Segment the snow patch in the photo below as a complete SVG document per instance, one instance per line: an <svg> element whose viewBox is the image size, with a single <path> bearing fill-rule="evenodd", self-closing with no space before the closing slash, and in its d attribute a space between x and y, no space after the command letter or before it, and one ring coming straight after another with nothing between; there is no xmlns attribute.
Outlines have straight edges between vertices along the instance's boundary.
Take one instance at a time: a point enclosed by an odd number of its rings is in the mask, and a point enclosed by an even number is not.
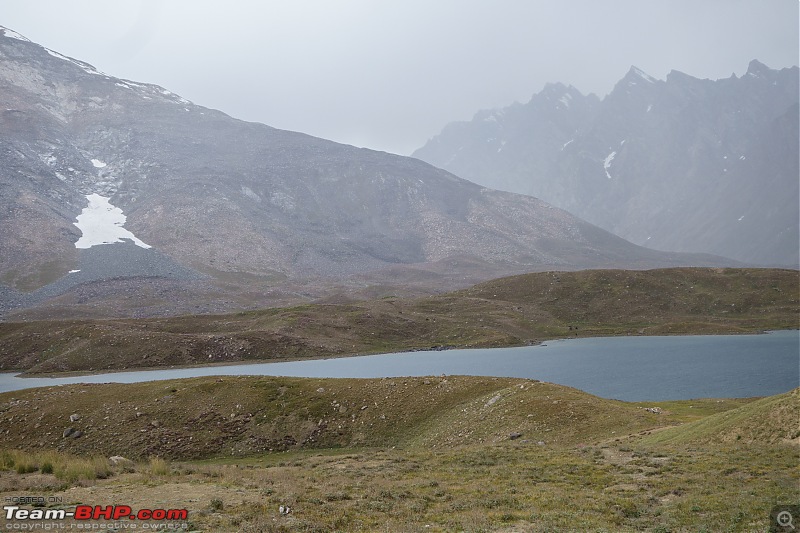
<svg viewBox="0 0 800 533"><path fill-rule="evenodd" d="M485 122L493 122L497 123L499 118L500 119L503 117L505 113L503 109L495 109L491 110L482 110L477 113L476 119L485 113L486 114L481 121Z"/></svg>
<svg viewBox="0 0 800 533"><path fill-rule="evenodd" d="M43 49L52 56L57 58L71 63L77 66L86 72L94 75L107 76L103 73L98 71L90 65L76 60L63 55L59 53L46 48Z"/></svg>
<svg viewBox="0 0 800 533"><path fill-rule="evenodd" d="M47 153L49 154L39 154L39 159L44 163L51 167L56 166L57 158L51 153Z"/></svg>
<svg viewBox="0 0 800 533"><path fill-rule="evenodd" d="M502 151L503 147L505 146L507 141L505 140L501 140L501 142L500 146L497 150L498 153Z"/></svg>
<svg viewBox="0 0 800 533"><path fill-rule="evenodd" d="M736 220L741 221L742 221L744 217L744 215L741 216Z"/></svg>
<svg viewBox="0 0 800 533"><path fill-rule="evenodd" d="M81 271L82 270L78 269L76 270L70 270L68 273L70 274L77 273Z"/></svg>
<svg viewBox="0 0 800 533"><path fill-rule="evenodd" d="M648 112L649 113L653 107L653 105L651 104L647 106L646 112Z"/></svg>
<svg viewBox="0 0 800 533"><path fill-rule="evenodd" d="M30 40L23 36L18 33L6 28L0 28L1 29L2 29L5 36L11 38L22 41L27 42L31 42Z"/></svg>
<svg viewBox="0 0 800 533"><path fill-rule="evenodd" d="M738 159L743 160L744 160L747 158L743 155Z"/></svg>
<svg viewBox="0 0 800 533"><path fill-rule="evenodd" d="M640 77L650 83L655 83L655 79L636 67L632 67L632 70Z"/></svg>
<svg viewBox="0 0 800 533"><path fill-rule="evenodd" d="M261 202L261 197L251 189L250 188L245 186L241 186L241 191L243 195L249 198L258 202Z"/></svg>
<svg viewBox="0 0 800 533"><path fill-rule="evenodd" d="M572 99L571 95L569 93L565 93L558 101L562 103L566 106L564 107L569 107L571 99Z"/></svg>
<svg viewBox="0 0 800 533"><path fill-rule="evenodd" d="M561 150L562 151L570 144L574 142L574 139L571 139L562 145Z"/></svg>
<svg viewBox="0 0 800 533"><path fill-rule="evenodd" d="M605 173L608 179L611 179L612 177L608 171L611 165L611 164L617 153L616 151L613 151L605 158L604 163L604 167Z"/></svg>
<svg viewBox="0 0 800 533"><path fill-rule="evenodd" d="M103 168L107 166L108 165L104 162L100 160L96 159L92 159L91 161L94 167L99 168Z"/></svg>
<svg viewBox="0 0 800 533"><path fill-rule="evenodd" d="M73 224L82 232L82 236L75 244L76 248L87 249L95 245L108 244L120 242L124 239L128 239L138 246L145 248L151 248L123 227L127 217L123 213L121 209L110 204L109 199L97 194L91 194L86 196L89 203L88 207L84 208L81 214L76 217L77 222Z"/></svg>

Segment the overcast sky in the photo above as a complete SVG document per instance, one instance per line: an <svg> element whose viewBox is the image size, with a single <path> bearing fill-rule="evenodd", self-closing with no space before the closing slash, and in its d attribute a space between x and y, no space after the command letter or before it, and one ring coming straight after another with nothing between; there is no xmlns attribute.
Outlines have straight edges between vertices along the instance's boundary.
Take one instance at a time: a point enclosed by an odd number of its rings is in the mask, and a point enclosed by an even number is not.
<svg viewBox="0 0 800 533"><path fill-rule="evenodd" d="M451 121L469 119L479 110L527 101L547 83L558 81L604 97L633 64L660 80L673 68L697 77L716 79L746 72L748 62L755 57L774 69L798 64L798 0L294 0L278 1L256 0L2 0L0 23L49 48L85 61L112 76L158 84L200 105L219 109L235 117L351 144L408 155Z"/></svg>

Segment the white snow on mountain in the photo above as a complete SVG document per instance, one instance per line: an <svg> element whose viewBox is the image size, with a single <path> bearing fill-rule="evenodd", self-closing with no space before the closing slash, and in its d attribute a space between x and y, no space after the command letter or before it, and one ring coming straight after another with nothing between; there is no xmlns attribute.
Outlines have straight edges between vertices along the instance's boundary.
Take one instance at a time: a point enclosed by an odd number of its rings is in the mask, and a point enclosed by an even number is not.
<svg viewBox="0 0 800 533"><path fill-rule="evenodd" d="M44 48L45 51L52 56L57 58L71 63L77 66L86 72L90 74L102 76L107 76L101 72L96 70L93 66L88 64L71 58L63 55L50 49Z"/></svg>
<svg viewBox="0 0 800 533"><path fill-rule="evenodd" d="M650 83L654 83L656 82L655 78L654 78L643 71L635 67L631 67L637 75Z"/></svg>
<svg viewBox="0 0 800 533"><path fill-rule="evenodd" d="M615 157L617 153L616 151L612 151L605 159L604 161L604 165L605 173L608 179L612 178L608 171L611 165L611 163Z"/></svg>
<svg viewBox="0 0 800 533"><path fill-rule="evenodd" d="M145 248L152 248L140 240L129 231L123 227L127 218L123 213L121 209L110 204L109 199L97 194L86 195L89 204L76 219L75 225L81 230L82 236L75 244L76 248L86 249L96 245L107 244L122 242L122 239L128 239L138 246Z"/></svg>
<svg viewBox="0 0 800 533"><path fill-rule="evenodd" d="M100 160L96 159L92 159L91 161L94 167L98 168L102 168L107 166L108 165L104 162Z"/></svg>
<svg viewBox="0 0 800 533"><path fill-rule="evenodd" d="M12 30L2 27L0 27L6 37L28 42L32 42L30 40L16 32Z"/></svg>

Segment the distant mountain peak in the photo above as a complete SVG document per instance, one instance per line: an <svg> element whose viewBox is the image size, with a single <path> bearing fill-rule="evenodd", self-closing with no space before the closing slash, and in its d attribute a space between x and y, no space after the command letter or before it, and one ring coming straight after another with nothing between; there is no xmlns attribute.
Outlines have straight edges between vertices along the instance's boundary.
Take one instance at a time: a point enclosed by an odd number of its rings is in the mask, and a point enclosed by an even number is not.
<svg viewBox="0 0 800 533"><path fill-rule="evenodd" d="M674 255L640 248L533 197L488 190L416 159L351 147L301 134L236 120L221 112L197 106L160 87L104 75L86 63L57 54L4 28L0 34L0 146L0 278L3 284L36 292L25 295L21 305L92 305L99 301L114 312L148 314L227 310L277 301L314 298L335 286L363 286L362 282L416 292L463 286L469 282L524 271L623 267L650 268L673 265L728 264L724 259ZM476 124L481 128L480 148L502 156L517 151L517 143L505 141L517 132L517 113L568 121L562 131L545 139L558 149L574 135L584 112L600 104L561 84L552 84L535 104L485 111L478 120L451 128L456 132ZM127 294L143 294L140 303L128 305ZM120 298L115 287L142 288L127 292ZM221 290L201 273L226 285ZM0 286L0 299L11 293Z"/></svg>
<svg viewBox="0 0 800 533"><path fill-rule="evenodd" d="M658 81L657 79L651 76L642 70L635 66L632 65L624 79L629 80L634 79L642 79L650 83L654 83Z"/></svg>
<svg viewBox="0 0 800 533"><path fill-rule="evenodd" d="M695 77L678 70L672 69L667 75L665 80L669 83L675 83L699 81Z"/></svg>
<svg viewBox="0 0 800 533"><path fill-rule="evenodd" d="M542 92L547 93L563 93L568 91L568 87L560 82L549 82L545 84Z"/></svg>
<svg viewBox="0 0 800 533"><path fill-rule="evenodd" d="M675 70L658 80L634 65L604 99L569 97L563 84L549 84L523 108L506 108L503 131L464 123L458 128L445 129L435 146L423 146L413 155L485 186L536 196L636 243L662 250L709 252L756 264L798 265L798 257L798 73L798 66L775 70L754 59L745 75L719 80L703 79Z"/></svg>
<svg viewBox="0 0 800 533"><path fill-rule="evenodd" d="M768 73L772 70L767 66L754 58L749 64L747 69L746 75L749 75L759 77L763 77L763 75Z"/></svg>
<svg viewBox="0 0 800 533"><path fill-rule="evenodd" d="M627 73L615 85L611 94L626 94L636 87L635 92L639 93L659 84L661 81L651 76L636 66L631 66Z"/></svg>

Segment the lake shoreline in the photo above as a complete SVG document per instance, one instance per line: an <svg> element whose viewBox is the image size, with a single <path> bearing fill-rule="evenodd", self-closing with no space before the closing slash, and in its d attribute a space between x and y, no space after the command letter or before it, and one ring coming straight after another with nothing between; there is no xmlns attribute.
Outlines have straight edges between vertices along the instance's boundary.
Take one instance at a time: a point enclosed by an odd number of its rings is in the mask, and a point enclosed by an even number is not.
<svg viewBox="0 0 800 533"><path fill-rule="evenodd" d="M568 340L601 338L654 337L676 337L730 335L762 335L777 331L800 331L797 327L772 330L750 331L735 331L720 333L695 333L691 334L681 333L653 335L621 335L617 334L603 335L592 335L555 338L530 342L488 347L460 345L434 346L427 348L400 349L389 352L355 353L319 356L299 357L289 357L277 359L258 359L218 362L189 365L149 366L122 368L114 368L86 371L44 372L28 372L23 369L14 369L7 372L0 372L0 375L14 374L20 379L33 378L61 378L99 375L132 372L146 372L150 371L232 367L244 365L267 364L309 361L320 361L401 353L435 352L444 351L478 349L499 349L532 346L542 346L549 342Z"/></svg>
<svg viewBox="0 0 800 533"><path fill-rule="evenodd" d="M147 370L133 370L51 377L31 376L18 377L13 373L0 374L0 391L8 391L77 383L129 383L215 376L272 376L325 379L348 378L407 378L441 376L466 376L528 379L565 385L605 398L626 401L656 401L701 398L760 397L784 392L800 386L800 377L797 372L800 337L797 330L777 330L768 335L679 335L594 337L546 340L545 345L383 353L356 357L340 357L291 361L256 362Z"/></svg>

